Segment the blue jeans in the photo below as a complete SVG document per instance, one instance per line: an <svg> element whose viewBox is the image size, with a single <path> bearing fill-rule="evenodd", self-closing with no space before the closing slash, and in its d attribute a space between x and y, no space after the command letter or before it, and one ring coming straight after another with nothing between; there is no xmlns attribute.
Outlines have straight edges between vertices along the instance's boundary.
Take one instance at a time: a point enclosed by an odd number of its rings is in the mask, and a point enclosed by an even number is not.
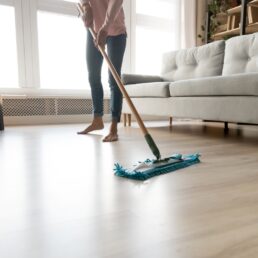
<svg viewBox="0 0 258 258"><path fill-rule="evenodd" d="M91 93L93 102L93 111L94 117L103 116L103 88L101 80L101 71L103 62L103 58L101 54L95 46L93 39L90 32L88 31L87 43L86 54L87 65L88 71L88 77L91 89ZM121 70L126 44L126 34L122 34L117 36L107 36L107 52L110 59L119 75L121 75ZM112 121L120 122L121 113L123 96L112 75L109 70L109 84L111 92L110 106L111 106Z"/></svg>

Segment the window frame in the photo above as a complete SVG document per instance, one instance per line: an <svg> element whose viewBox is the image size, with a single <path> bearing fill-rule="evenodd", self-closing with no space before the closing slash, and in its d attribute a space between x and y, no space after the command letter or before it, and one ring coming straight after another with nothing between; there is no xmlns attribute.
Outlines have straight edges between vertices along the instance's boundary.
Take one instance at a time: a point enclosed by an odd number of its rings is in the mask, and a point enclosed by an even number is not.
<svg viewBox="0 0 258 258"><path fill-rule="evenodd" d="M131 64L131 69L133 73L136 73L136 44L137 40L136 37L136 29L138 25L142 26L143 27L161 30L166 32L170 32L171 28L171 22L169 19L142 14L137 13L136 8L136 1L141 1L139 0L130 0L132 1L131 12L131 35L132 40L131 43L132 48L131 51L132 51L131 56L132 61ZM181 46L181 44L182 40L180 36L178 39L177 37L177 42L178 50ZM182 16L181 12L182 10L179 11L177 15L178 15L177 19L181 20ZM172 0L161 0L164 1L169 2ZM178 31L182 30L179 26ZM181 0L176 0L179 1ZM181 27L181 22L180 25Z"/></svg>
<svg viewBox="0 0 258 258"><path fill-rule="evenodd" d="M0 5L13 6L15 11L16 37L17 52L18 74L19 81L18 84L18 88L0 88L0 94L30 94L36 90L37 94L62 94L62 92L73 94L82 90L52 89L44 89L40 88L39 46L38 37L37 11L43 11L78 17L78 12L75 3L61 0L0 0ZM131 61L132 57L131 52L131 38L130 40L131 32L131 0L124 2L124 7L126 14L126 18L127 34L129 39L127 43L127 47L124 60L123 67L123 72L131 72ZM88 92L89 88L84 90Z"/></svg>
<svg viewBox="0 0 258 258"><path fill-rule="evenodd" d="M28 21L28 27L30 26L31 30L30 33L31 37L26 44L31 46L31 57L30 64L32 64L31 71L33 78L30 78L32 87L28 88L34 88L41 89L40 75L39 54L38 30L37 13L39 11L44 11L54 13L71 16L78 17L78 12L76 8L75 3L58 0L37 0L39 1L31 0L21 0L30 2L30 21Z"/></svg>
<svg viewBox="0 0 258 258"><path fill-rule="evenodd" d="M17 55L18 75L18 83L20 89L20 85L24 87L26 84L26 73L25 62L24 45L24 41L22 21L22 7L21 0L0 0L0 6L9 6L14 8L15 17L16 35L16 41Z"/></svg>
<svg viewBox="0 0 258 258"><path fill-rule="evenodd" d="M38 33L37 12L39 11L43 11L78 17L78 12L76 8L75 3L58 0L37 0L39 1L31 0L0 0L0 5L14 7L15 14L16 36L17 55L18 71L18 88L0 88L0 94L30 94L36 90L40 96L40 91L44 94L62 94L63 92L72 94L82 90L52 89L44 89L40 88L40 78L39 55ZM86 89L84 90L88 92L90 90Z"/></svg>

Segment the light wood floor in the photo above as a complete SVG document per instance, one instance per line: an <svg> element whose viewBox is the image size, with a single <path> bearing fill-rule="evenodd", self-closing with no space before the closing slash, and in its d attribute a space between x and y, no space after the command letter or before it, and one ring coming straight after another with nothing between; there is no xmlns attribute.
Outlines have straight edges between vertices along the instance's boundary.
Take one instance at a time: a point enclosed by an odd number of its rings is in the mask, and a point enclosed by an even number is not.
<svg viewBox="0 0 258 258"><path fill-rule="evenodd" d="M230 126L230 135L224 136L222 125L218 124L188 123L175 123L172 132L165 122L148 124L151 133L155 139L164 157L174 153L202 153L202 163L176 172L154 178L146 182L137 182L119 178L113 175L113 163L118 162L127 167L152 156L135 123L131 128L120 128L120 141L116 143L102 143L101 139L108 129L88 136L79 136L74 133L85 127L80 125L41 126L33 127L7 127L5 132L0 133L0 258L169 258L258 258L258 127L246 126Z"/></svg>

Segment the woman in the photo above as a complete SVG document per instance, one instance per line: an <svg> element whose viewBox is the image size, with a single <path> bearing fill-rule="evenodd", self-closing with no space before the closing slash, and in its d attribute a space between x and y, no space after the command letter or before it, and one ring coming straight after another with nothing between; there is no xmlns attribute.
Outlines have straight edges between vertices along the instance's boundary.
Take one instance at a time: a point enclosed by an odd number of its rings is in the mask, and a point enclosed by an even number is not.
<svg viewBox="0 0 258 258"><path fill-rule="evenodd" d="M78 134L86 134L95 130L100 130L104 128L103 118L103 87L101 81L101 70L103 62L103 58L96 45L104 46L107 45L107 52L110 59L120 76L124 53L126 45L126 31L123 7L122 8L123 0L82 0L84 12L83 20L86 27L88 28L92 26L97 34L97 37L95 43L94 41L89 31L88 31L86 55L89 80L93 103L93 120L90 126ZM112 121L108 135L102 140L105 142L110 142L118 140L117 126L120 121L122 105L122 95L113 77L109 70L109 84L111 92L111 107Z"/></svg>

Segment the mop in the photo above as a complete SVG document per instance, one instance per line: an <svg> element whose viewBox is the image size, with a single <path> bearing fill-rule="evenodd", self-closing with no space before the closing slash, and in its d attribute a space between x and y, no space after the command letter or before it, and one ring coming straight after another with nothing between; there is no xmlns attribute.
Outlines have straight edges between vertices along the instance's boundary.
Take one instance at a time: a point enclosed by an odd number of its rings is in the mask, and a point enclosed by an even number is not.
<svg viewBox="0 0 258 258"><path fill-rule="evenodd" d="M198 153L196 154L187 155L175 154L167 158L161 159L161 155L159 150L155 142L145 126L139 114L126 90L123 84L121 79L116 70L105 51L105 48L98 45L98 49L107 63L108 67L114 78L117 84L133 114L143 134L148 145L156 159L147 159L142 162L140 162L131 169L127 169L117 163L114 166L115 175L126 178L143 181L155 176L175 171L195 164L200 162ZM77 3L76 5L81 17L84 13L84 12L81 4ZM92 27L90 27L89 30L93 38L96 39L96 33Z"/></svg>

